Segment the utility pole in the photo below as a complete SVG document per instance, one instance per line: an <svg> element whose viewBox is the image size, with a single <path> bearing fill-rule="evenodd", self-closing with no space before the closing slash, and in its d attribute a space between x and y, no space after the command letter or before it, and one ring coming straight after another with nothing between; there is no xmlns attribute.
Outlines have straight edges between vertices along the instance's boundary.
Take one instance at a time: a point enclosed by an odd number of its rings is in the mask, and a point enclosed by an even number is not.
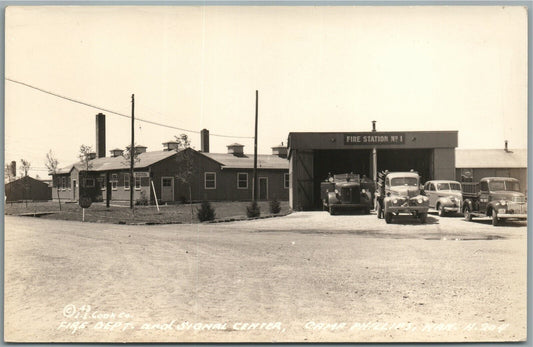
<svg viewBox="0 0 533 347"><path fill-rule="evenodd" d="M256 96L255 117L255 126L254 147L254 161L253 178L253 182L252 201L256 201L257 193L257 148L258 126L258 90L256 90Z"/></svg>
<svg viewBox="0 0 533 347"><path fill-rule="evenodd" d="M131 101L132 105L131 118L131 131L130 164L130 209L132 209L133 211L134 206L133 201L135 181L134 174L134 153L135 149L134 144L134 107L135 105L134 94L132 94Z"/></svg>
<svg viewBox="0 0 533 347"><path fill-rule="evenodd" d="M376 182L377 180L377 149L375 145L372 149L372 173L373 181ZM376 132L376 120L372 121L372 132Z"/></svg>

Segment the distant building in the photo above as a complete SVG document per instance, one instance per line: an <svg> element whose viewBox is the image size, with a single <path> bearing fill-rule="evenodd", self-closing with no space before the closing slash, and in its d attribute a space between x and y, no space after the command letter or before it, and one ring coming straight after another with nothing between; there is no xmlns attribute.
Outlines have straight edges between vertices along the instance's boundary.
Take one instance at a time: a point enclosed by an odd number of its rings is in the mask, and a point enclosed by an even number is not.
<svg viewBox="0 0 533 347"><path fill-rule="evenodd" d="M39 180L33 178L29 176L26 176L5 184L5 193L7 202L11 202L28 200L35 201L42 201L51 200L52 191L47 182L43 182Z"/></svg>
<svg viewBox="0 0 533 347"><path fill-rule="evenodd" d="M519 180L522 192L527 192L527 149L509 149L507 147L503 149L456 149L455 154L456 180L464 182L476 182L485 177L512 177Z"/></svg>

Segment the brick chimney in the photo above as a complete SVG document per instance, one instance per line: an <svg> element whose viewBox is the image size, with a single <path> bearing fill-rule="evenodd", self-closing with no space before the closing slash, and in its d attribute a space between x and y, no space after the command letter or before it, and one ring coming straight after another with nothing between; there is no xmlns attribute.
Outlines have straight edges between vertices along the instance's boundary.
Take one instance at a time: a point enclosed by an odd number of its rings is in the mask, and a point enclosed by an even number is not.
<svg viewBox="0 0 533 347"><path fill-rule="evenodd" d="M203 129L202 131L201 129L201 152L208 153L209 153L209 132L207 129Z"/></svg>
<svg viewBox="0 0 533 347"><path fill-rule="evenodd" d="M244 145L243 145L236 143L232 143L234 144L227 145L228 150L228 154L232 154L235 156L240 157L244 156L243 149Z"/></svg>
<svg viewBox="0 0 533 347"><path fill-rule="evenodd" d="M100 113L96 115L96 156L99 158L105 157L106 147L105 115L101 113Z"/></svg>

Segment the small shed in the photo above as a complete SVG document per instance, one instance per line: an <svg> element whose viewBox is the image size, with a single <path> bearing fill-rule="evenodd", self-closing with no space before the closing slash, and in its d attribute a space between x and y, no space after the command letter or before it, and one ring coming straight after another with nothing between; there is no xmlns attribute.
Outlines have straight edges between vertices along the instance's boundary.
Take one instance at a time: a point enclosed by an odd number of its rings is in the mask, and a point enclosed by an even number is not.
<svg viewBox="0 0 533 347"><path fill-rule="evenodd" d="M51 200L52 196L52 192L51 188L48 183L35 179L29 176L26 176L5 184L5 189L6 201L9 202L29 200L36 201L42 201Z"/></svg>

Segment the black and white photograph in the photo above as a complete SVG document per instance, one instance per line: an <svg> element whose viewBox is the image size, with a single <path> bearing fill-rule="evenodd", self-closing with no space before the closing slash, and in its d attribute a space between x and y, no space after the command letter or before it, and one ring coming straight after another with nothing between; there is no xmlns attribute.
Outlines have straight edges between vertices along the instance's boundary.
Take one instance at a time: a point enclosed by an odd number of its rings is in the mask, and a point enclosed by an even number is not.
<svg viewBox="0 0 533 347"><path fill-rule="evenodd" d="M297 5L224 5L200 3L168 6L125 5L13 6L5 7L4 204L4 341L23 343L359 343L518 342L527 340L528 48L528 6L491 5L370 6L341 4Z"/></svg>

